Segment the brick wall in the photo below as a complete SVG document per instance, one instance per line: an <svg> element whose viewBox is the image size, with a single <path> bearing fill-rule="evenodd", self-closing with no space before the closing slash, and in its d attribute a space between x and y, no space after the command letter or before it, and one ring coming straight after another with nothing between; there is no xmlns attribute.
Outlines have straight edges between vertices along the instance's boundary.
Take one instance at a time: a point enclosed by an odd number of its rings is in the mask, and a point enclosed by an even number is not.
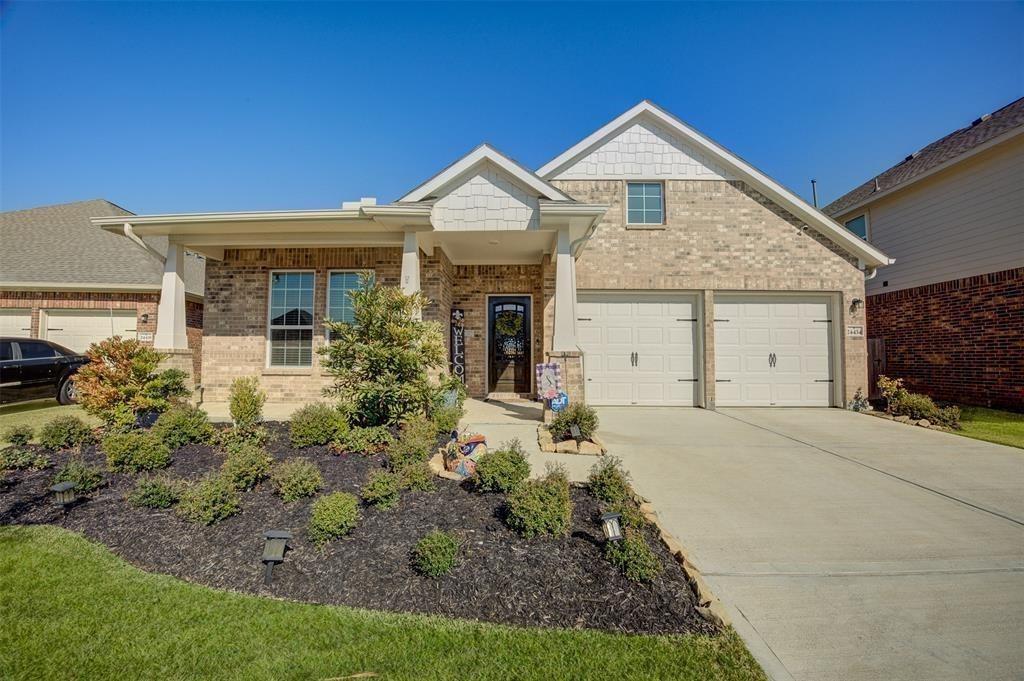
<svg viewBox="0 0 1024 681"><path fill-rule="evenodd" d="M887 375L904 378L912 390L923 392L937 399L966 404L1002 407L1024 412L1024 268L1010 270L869 296L867 300L868 338L885 340Z"/></svg>

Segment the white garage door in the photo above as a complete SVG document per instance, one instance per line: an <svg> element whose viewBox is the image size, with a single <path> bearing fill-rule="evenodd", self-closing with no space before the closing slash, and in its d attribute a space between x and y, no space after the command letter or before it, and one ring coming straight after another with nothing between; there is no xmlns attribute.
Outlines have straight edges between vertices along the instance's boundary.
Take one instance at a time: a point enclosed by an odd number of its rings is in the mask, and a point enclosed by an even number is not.
<svg viewBox="0 0 1024 681"><path fill-rule="evenodd" d="M588 403L596 405L694 405L697 400L698 388L696 363L696 300L692 295L579 293L577 309L579 342L584 353L584 366L586 377L585 395Z"/></svg>
<svg viewBox="0 0 1024 681"><path fill-rule="evenodd" d="M718 294L714 302L716 404L722 406L830 406L832 393L831 306L827 297L780 297L758 296L732 297Z"/></svg>
<svg viewBox="0 0 1024 681"><path fill-rule="evenodd" d="M57 343L77 352L85 352L90 344L116 335L127 338L136 338L136 310L92 310L70 309L52 309L43 311L40 324L40 336Z"/></svg>
<svg viewBox="0 0 1024 681"><path fill-rule="evenodd" d="M0 310L0 336L30 337L31 331L31 310L24 308L4 308Z"/></svg>

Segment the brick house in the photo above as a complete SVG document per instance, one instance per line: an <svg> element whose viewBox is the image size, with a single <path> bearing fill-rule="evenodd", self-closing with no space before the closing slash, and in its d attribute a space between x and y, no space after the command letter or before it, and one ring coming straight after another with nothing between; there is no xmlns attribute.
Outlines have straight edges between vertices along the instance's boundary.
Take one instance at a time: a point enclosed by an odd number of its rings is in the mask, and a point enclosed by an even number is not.
<svg viewBox="0 0 1024 681"><path fill-rule="evenodd" d="M867 282L867 321L872 371L905 378L910 387L941 400L1024 411L1024 105L1024 97L932 143L826 206L824 211L896 259L896 263Z"/></svg>
<svg viewBox="0 0 1024 681"><path fill-rule="evenodd" d="M167 263L178 263L185 247L207 256L202 356L204 400L224 402L234 376L257 375L274 402L316 400L330 378L321 370L317 349L327 343L323 320L349 318L347 291L357 284L359 271L371 270L378 282L425 293L432 302L424 315L445 327L453 363L475 398L535 395L535 363L558 362L569 398L597 404L842 406L867 383L863 312L864 278L890 259L751 166L658 107L645 100L533 172L486 144L478 147L391 204L362 199L328 210L101 217L92 223L120 235L128 222L136 236L168 238ZM181 278L165 278L164 297L172 300ZM161 315L159 324L183 324L184 309L175 308L176 318Z"/></svg>
<svg viewBox="0 0 1024 681"><path fill-rule="evenodd" d="M99 199L0 213L0 336L43 338L82 353L92 343L114 335L139 338L143 343L167 345L171 342L155 336L161 312L161 294L167 238L158 236L132 240L101 230L89 222L92 217L116 215L126 220L134 214L108 201ZM181 267L185 281L183 302L185 343L193 377L200 377L203 306L204 258L190 252Z"/></svg>

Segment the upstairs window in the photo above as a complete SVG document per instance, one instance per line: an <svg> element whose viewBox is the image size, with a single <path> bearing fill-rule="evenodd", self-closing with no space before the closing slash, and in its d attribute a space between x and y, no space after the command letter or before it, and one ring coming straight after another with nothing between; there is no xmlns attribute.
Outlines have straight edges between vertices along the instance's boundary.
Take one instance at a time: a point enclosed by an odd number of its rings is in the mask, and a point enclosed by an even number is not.
<svg viewBox="0 0 1024 681"><path fill-rule="evenodd" d="M269 367L310 367L312 363L314 273L298 271L276 271L271 273L269 327Z"/></svg>
<svg viewBox="0 0 1024 681"><path fill-rule="evenodd" d="M867 218L866 214L863 214L845 222L845 227L856 235L862 239L867 240Z"/></svg>
<svg viewBox="0 0 1024 681"><path fill-rule="evenodd" d="M661 183L629 182L627 186L627 223L638 225L657 225L664 224L663 188Z"/></svg>

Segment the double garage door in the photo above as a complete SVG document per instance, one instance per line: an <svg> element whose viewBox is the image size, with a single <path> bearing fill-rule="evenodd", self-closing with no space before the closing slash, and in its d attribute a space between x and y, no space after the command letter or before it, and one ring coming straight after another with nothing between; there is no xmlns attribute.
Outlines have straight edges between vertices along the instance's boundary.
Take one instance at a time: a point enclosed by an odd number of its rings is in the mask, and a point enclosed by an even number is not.
<svg viewBox="0 0 1024 681"><path fill-rule="evenodd" d="M702 323L697 296L661 293L578 293L578 333L585 364L587 402L598 405L690 406L701 402ZM714 315L716 405L723 406L830 406L832 390L831 304L827 296L720 295L716 294Z"/></svg>
<svg viewBox="0 0 1024 681"><path fill-rule="evenodd" d="M40 310L39 337L54 342L77 352L85 352L92 343L117 335L128 338L136 338L136 310L48 309ZM31 330L31 310L24 308L9 308L0 310L0 335L22 337L29 337Z"/></svg>

